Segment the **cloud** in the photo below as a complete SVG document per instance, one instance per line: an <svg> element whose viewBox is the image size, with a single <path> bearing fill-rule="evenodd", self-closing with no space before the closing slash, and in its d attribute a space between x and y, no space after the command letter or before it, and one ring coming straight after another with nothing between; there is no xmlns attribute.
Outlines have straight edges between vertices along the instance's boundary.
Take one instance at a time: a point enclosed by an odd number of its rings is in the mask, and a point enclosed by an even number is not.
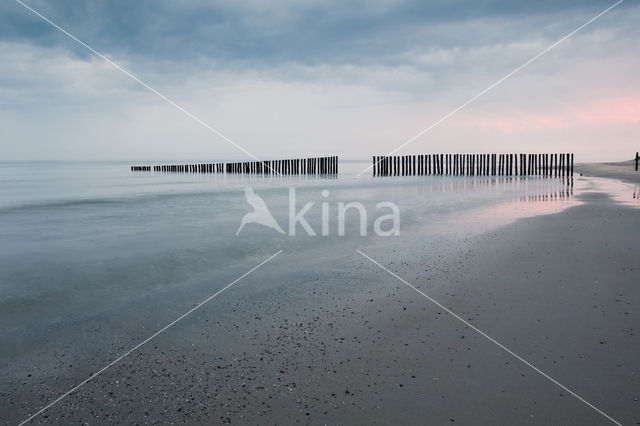
<svg viewBox="0 0 640 426"><path fill-rule="evenodd" d="M357 157L386 152L424 128L610 5L603 1L533 2L482 1L472 2L386 1L380 2L292 1L139 1L46 2L34 0L27 3L114 60L257 155L301 155L320 151ZM233 148L11 0L0 5L0 97L2 148L9 158L160 158L241 157ZM619 152L625 151L630 140L639 136L633 122L637 81L640 7L625 3L543 57L411 146L408 152L483 146L502 148L509 142L505 135L527 134L527 138L511 138L512 145L535 146L536 131L550 148L571 136L586 142L580 128L603 126L620 137ZM627 99L630 104L618 109L615 99Z"/></svg>
<svg viewBox="0 0 640 426"><path fill-rule="evenodd" d="M528 2L498 1L450 2L432 1L330 1L254 0L242 2L230 1L159 1L95 0L90 2L30 0L26 3L100 50L120 57L131 55L164 60L185 61L204 57L219 62L237 62L255 65L291 62L312 65L327 63L352 63L373 64L397 59L399 53L461 47L477 47L499 43L516 42L536 32L554 36L558 30L572 27L575 22L582 22L608 5L601 1ZM88 54L15 2L9 1L0 5L0 38L10 41L21 41L48 46L65 46L81 56Z"/></svg>

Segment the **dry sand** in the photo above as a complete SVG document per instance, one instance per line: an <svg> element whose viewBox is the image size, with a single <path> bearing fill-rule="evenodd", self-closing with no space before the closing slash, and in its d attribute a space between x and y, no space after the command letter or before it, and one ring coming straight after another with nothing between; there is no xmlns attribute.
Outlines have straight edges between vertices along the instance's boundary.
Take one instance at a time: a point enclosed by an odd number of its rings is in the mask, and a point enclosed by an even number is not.
<svg viewBox="0 0 640 426"><path fill-rule="evenodd" d="M90 423L289 424L608 424L606 418L463 324L355 252L355 246L343 245L329 252L325 247L303 252L289 252L173 328L34 420L38 423L69 424ZM528 218L453 245L446 237L406 236L399 240L370 240L361 246L362 250L490 335L623 424L640 424L640 363L638 333L640 321L640 210L617 204L601 191L577 196L584 203L558 214ZM78 363L84 366L59 377L26 375L2 390L3 412L13 415L3 420L12 425L78 381L133 343L124 339L107 344L112 350L99 353L83 350L54 361L49 371ZM104 315L133 329L143 323L153 331L177 315L171 311L174 298L155 313L134 312L129 315L155 318L152 322L127 322L126 309ZM106 326L107 319L86 325L87 334Z"/></svg>

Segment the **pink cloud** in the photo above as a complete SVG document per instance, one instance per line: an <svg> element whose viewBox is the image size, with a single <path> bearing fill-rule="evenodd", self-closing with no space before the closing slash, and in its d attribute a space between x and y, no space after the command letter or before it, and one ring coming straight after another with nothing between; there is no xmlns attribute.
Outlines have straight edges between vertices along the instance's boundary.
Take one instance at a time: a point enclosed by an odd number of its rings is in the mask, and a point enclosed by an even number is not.
<svg viewBox="0 0 640 426"><path fill-rule="evenodd" d="M619 97L599 100L588 104L582 107L572 108L569 111L577 121L592 124L619 124L634 125L640 123L640 98L636 97Z"/></svg>
<svg viewBox="0 0 640 426"><path fill-rule="evenodd" d="M467 125L485 130L493 129L506 133L515 133L535 129L562 129L587 125L635 125L640 123L640 97L619 97L596 100L579 106L566 106L558 108L555 114L542 114L525 112L507 113L499 116L495 114L483 114L466 116L464 120Z"/></svg>

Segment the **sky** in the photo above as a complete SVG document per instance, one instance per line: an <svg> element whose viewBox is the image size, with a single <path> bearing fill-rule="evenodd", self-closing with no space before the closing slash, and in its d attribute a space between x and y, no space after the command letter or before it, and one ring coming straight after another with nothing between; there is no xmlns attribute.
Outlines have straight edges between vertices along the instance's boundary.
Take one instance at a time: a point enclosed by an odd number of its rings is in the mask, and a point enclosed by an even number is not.
<svg viewBox="0 0 640 426"><path fill-rule="evenodd" d="M343 159L368 159L391 151L466 102L610 6L616 1L519 1L486 0L468 1L394 0L364 1L300 0L240 1L168 0L146 1L112 0L72 1L21 0L259 159L338 154ZM14 0L0 2L0 160L42 160L215 161L250 159L244 152L88 50ZM530 153L575 152L576 162L630 160L640 148L640 1L627 0L573 35L406 146L398 153Z"/></svg>

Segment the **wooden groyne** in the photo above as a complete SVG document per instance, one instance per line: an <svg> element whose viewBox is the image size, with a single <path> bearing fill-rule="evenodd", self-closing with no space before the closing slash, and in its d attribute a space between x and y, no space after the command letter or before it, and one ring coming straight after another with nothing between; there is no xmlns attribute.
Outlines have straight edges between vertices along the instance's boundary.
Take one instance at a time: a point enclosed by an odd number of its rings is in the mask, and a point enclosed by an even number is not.
<svg viewBox="0 0 640 426"><path fill-rule="evenodd" d="M524 176L573 177L574 153L561 153L559 154L436 154L392 156L373 156L373 176L443 175L476 176Z"/></svg>
<svg viewBox="0 0 640 426"><path fill-rule="evenodd" d="M278 175L326 175L338 173L338 156L332 156L328 157L320 157L297 159L271 160L263 161L220 163L180 164L149 166L131 166L131 171L150 171L165 172L188 173L212 173Z"/></svg>

